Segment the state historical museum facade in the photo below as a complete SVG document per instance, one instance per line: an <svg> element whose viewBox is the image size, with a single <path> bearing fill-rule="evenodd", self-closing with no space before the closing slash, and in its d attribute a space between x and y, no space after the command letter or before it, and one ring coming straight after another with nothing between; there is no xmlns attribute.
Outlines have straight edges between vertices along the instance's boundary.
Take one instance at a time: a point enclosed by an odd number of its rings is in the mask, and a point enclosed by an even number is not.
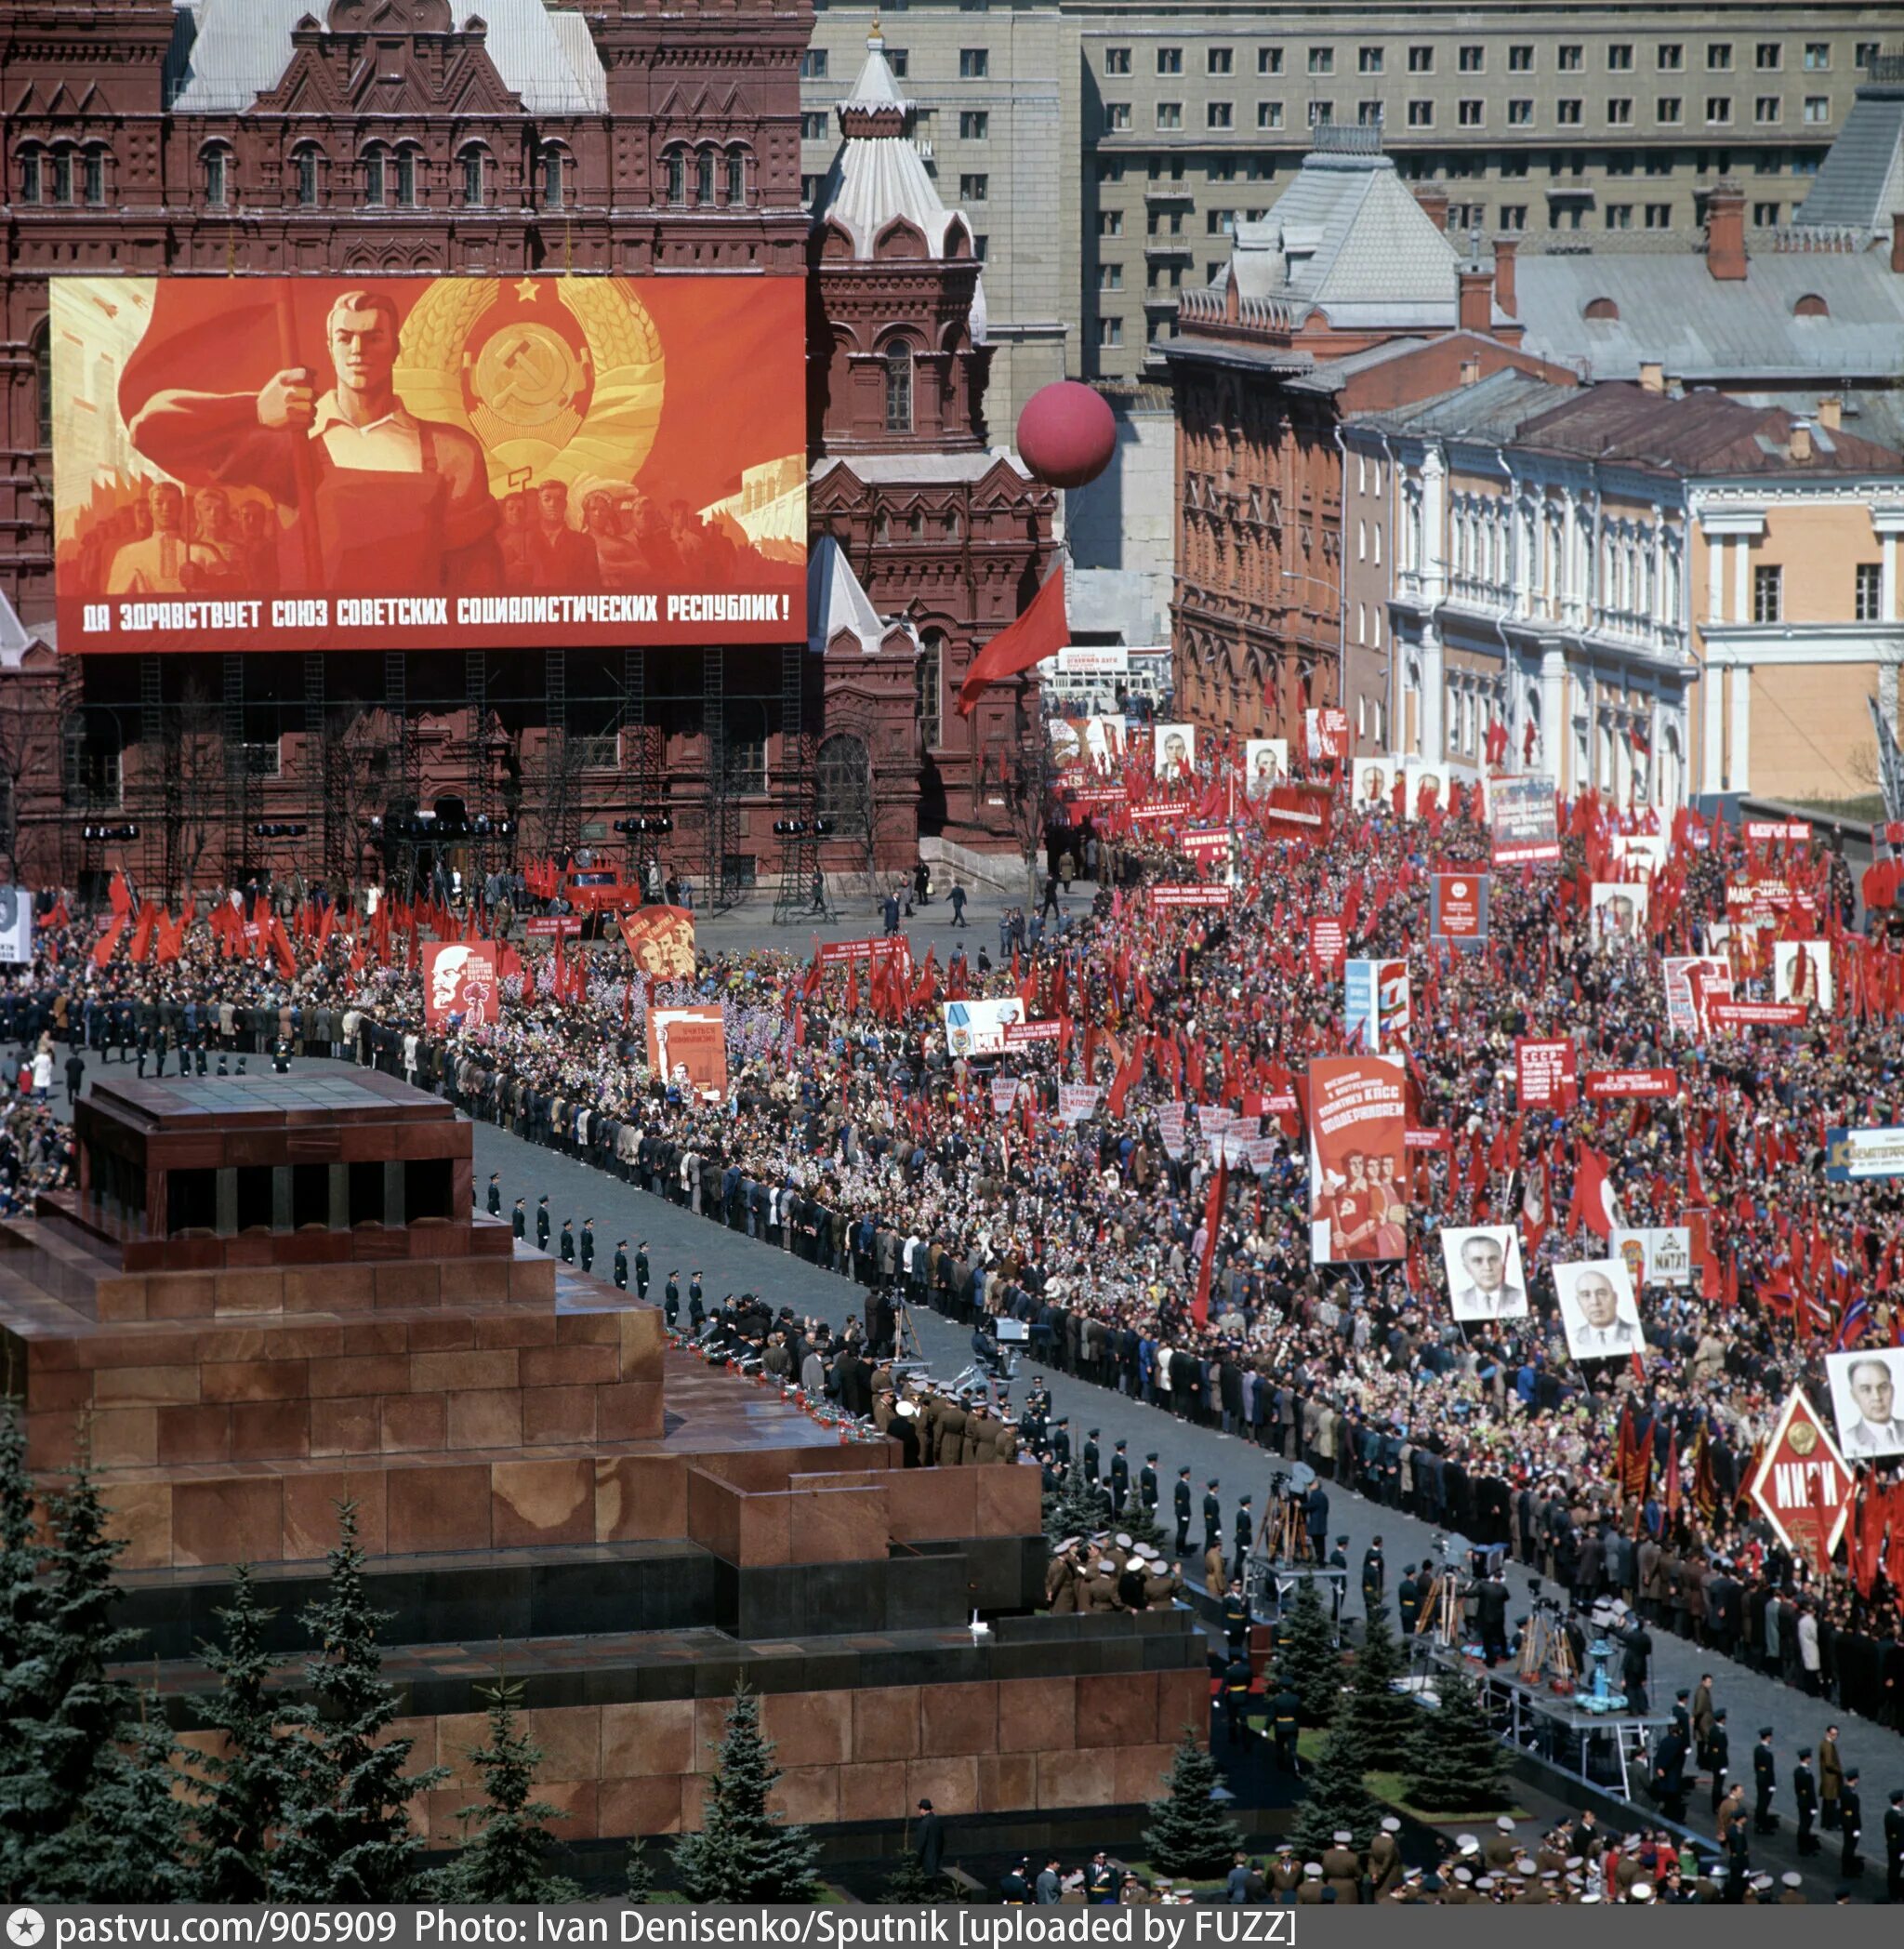
<svg viewBox="0 0 1904 1949"><path fill-rule="evenodd" d="M662 836L631 842L692 879L702 905L814 862L773 830L789 816L833 818L822 862L839 873L909 865L924 834L986 850L1017 850L1024 827L1009 786L1037 717L1032 686L967 723L949 708L970 657L1037 585L1050 550L1051 497L1001 455L955 524L944 517L944 448L983 449L984 347L974 344L972 264L869 262L853 283L851 322L828 316L826 227L800 204L799 65L812 28L811 5L756 0L683 14L635 0L580 8L515 0L460 9L431 0L95 0L86 9L11 0L0 33L7 236L0 284L7 372L0 633L0 843L22 881L67 882L122 859L152 888L265 869L377 873L372 819L446 795L516 830L507 846L530 854L621 843L613 822L634 812L666 816ZM245 280L247 276L690 277L709 272L806 279L811 550L879 599L878 630L836 630L840 573L799 641L660 647L223 653L208 639L160 654L62 656L54 622L52 275ZM883 374L905 345L906 418L895 423L889 397L828 390L842 347L878 339ZM137 842L86 842L86 825L139 825ZM273 821L304 825L309 840L255 836ZM853 454L871 447L881 465L854 471ZM86 375L60 410L85 410ZM799 497L798 478L760 490Z"/></svg>

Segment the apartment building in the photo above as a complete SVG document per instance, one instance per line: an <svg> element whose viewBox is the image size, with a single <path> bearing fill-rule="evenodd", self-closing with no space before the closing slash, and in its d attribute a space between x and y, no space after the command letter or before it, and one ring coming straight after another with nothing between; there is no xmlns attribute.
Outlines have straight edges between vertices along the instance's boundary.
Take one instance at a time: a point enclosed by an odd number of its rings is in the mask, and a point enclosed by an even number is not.
<svg viewBox="0 0 1904 1949"><path fill-rule="evenodd" d="M1526 234L1529 248L1686 246L1702 225L1704 193L1723 176L1741 182L1752 232L1791 223L1849 110L1858 79L1898 33L1897 8L1862 0L1827 0L1804 9L1668 1L1646 11L1539 1L1288 8L1104 0L988 7L983 0L908 0L882 11L887 40L902 54L944 194L983 219L987 303L999 346L999 404L1018 403L1060 352L1072 376L1132 379L1174 325L1178 291L1211 282L1226 259L1233 224L1263 215L1299 166L1315 126L1378 121L1404 179L1445 188L1449 229ZM803 81L803 171L817 178L827 161L826 113L856 71L872 10L821 3ZM1058 319L1077 322L1068 342L1056 335Z"/></svg>

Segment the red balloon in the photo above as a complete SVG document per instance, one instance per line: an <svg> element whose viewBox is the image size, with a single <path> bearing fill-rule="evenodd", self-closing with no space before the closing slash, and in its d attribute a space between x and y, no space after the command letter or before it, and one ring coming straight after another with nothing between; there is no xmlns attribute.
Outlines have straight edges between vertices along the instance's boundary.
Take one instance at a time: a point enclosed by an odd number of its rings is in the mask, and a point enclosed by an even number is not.
<svg viewBox="0 0 1904 1949"><path fill-rule="evenodd" d="M1111 462L1117 434L1112 410L1100 393L1085 384L1066 380L1044 386L1027 401L1018 419L1016 438L1019 455L1035 477L1060 488L1078 487L1097 478Z"/></svg>

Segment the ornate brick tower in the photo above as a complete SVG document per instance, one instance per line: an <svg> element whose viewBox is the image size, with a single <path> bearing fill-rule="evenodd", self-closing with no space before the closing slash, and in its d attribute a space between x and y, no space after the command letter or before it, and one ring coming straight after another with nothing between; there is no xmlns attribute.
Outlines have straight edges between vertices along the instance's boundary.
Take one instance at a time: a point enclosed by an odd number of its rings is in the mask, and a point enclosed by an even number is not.
<svg viewBox="0 0 1904 1949"><path fill-rule="evenodd" d="M842 140L813 219L809 349L810 436L814 462L809 494L816 563L809 620L815 645L827 653L828 727L844 723L841 689L864 690L876 727L873 769L920 770L919 835L986 851L1017 850L1024 839L1020 751L1038 731L1036 679L990 691L971 719L959 718L953 703L972 657L989 637L1017 616L1040 583L1051 548L1054 494L1032 479L1012 453L987 444L983 405L988 366L982 274L964 214L945 207L909 132L913 109L898 91L876 22L863 72L839 112ZM911 726L893 723L891 664L910 660Z"/></svg>

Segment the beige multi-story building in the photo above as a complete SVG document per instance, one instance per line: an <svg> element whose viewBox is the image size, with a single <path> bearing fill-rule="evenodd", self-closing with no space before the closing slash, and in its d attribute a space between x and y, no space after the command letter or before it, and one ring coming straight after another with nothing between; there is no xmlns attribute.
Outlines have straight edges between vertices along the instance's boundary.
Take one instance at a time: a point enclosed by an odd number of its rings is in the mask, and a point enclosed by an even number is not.
<svg viewBox="0 0 1904 1949"><path fill-rule="evenodd" d="M1102 0L988 7L981 0L912 0L884 12L884 32L924 113L919 132L948 200L972 212L985 244L988 312L998 351L997 407L1012 409L1061 364L1075 377L1133 378L1145 367L1147 349L1174 330L1178 290L1210 283L1228 258L1231 227L1265 212L1300 165L1315 124L1382 122L1385 147L1406 179L1445 192L1450 229L1526 234L1529 247L1686 245L1702 224L1704 194L1723 176L1741 183L1751 232L1790 224L1849 110L1858 80L1898 33L1895 5L1831 0L1798 8L1665 0L1647 9L1520 0L1291 7ZM803 86L805 172L819 177L828 157L827 113L858 69L872 9L819 6Z"/></svg>

